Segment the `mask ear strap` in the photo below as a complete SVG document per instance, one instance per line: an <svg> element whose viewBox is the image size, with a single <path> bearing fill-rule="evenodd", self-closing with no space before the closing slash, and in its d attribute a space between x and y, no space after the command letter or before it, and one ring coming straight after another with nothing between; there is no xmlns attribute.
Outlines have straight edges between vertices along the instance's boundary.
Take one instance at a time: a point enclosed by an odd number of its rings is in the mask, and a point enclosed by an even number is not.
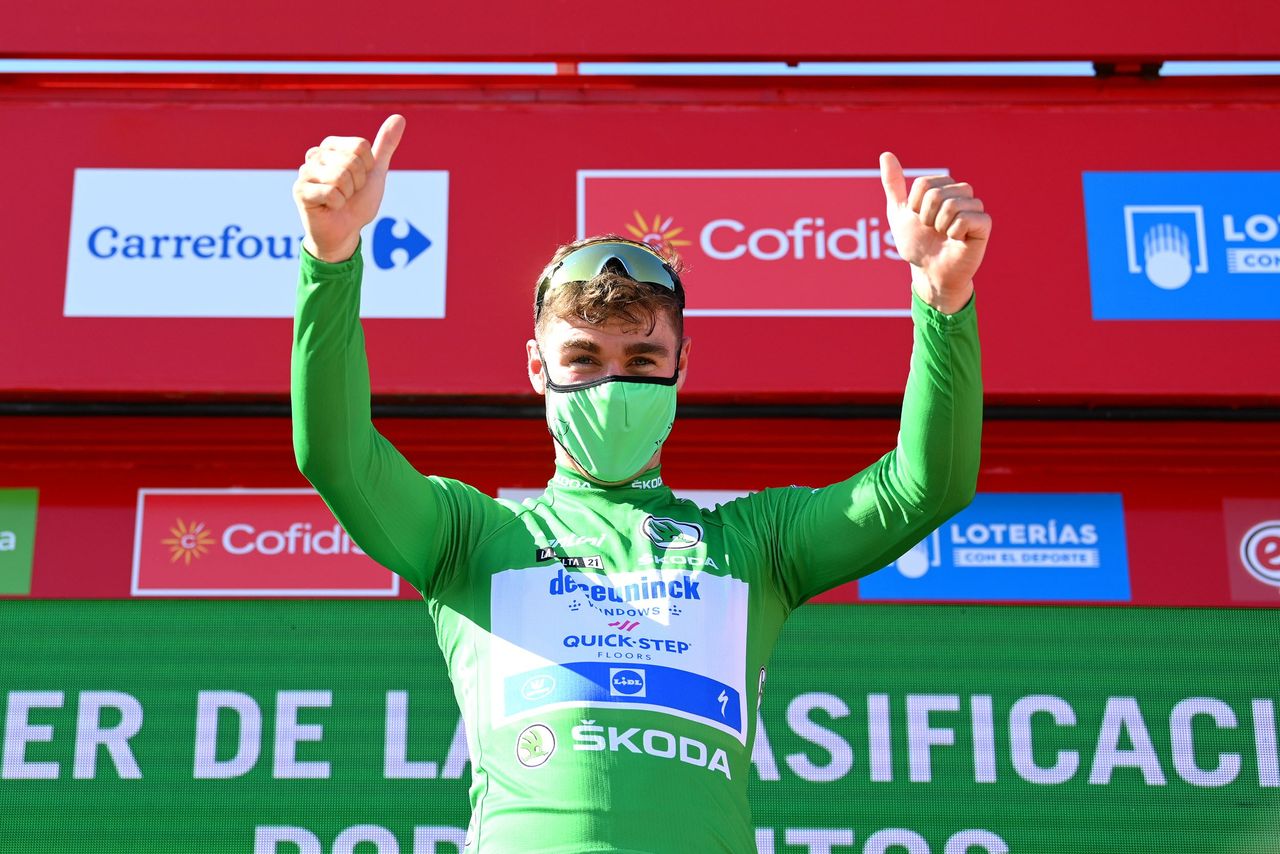
<svg viewBox="0 0 1280 854"><path fill-rule="evenodd" d="M616 382L673 386L679 381L679 361L672 377L655 377L620 375L608 375L579 383L561 384L554 382L547 371L547 361L541 352L540 345L535 344L540 359L543 365L543 372L544 384L546 388L559 393L568 393L587 389L610 382Z"/></svg>

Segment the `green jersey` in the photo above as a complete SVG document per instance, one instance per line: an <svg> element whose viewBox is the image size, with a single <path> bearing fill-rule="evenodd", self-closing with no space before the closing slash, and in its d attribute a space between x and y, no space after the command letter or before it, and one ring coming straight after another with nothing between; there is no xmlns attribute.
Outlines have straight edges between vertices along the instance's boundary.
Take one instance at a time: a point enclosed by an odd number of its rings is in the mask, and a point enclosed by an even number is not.
<svg viewBox="0 0 1280 854"><path fill-rule="evenodd" d="M488 854L619 852L663 854L755 851L746 786L767 661L787 615L812 596L888 564L971 500L978 470L982 386L974 307L947 316L914 301L914 344L898 446L865 470L829 487L768 489L708 510L674 496L657 467L620 486L602 487L560 467L541 497L517 503L492 498L457 480L420 474L371 426L368 370L358 315L361 257L335 265L303 257L293 355L294 438L299 465L361 548L421 591L432 617L465 724L473 772L468 850Z"/></svg>

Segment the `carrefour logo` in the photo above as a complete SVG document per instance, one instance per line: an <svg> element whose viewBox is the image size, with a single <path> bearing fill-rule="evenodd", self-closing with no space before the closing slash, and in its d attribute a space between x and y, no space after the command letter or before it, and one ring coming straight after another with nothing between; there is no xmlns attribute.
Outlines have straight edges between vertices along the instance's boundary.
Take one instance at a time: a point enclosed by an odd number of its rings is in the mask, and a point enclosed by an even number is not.
<svg viewBox="0 0 1280 854"><path fill-rule="evenodd" d="M294 281L302 249L301 227L290 200L290 186L297 174L284 170L207 170L77 169L75 183L64 312L67 316L195 317L289 317L294 313L293 289L280 283ZM366 261L361 312L364 317L443 317L447 238L447 172L397 171L389 178L381 216L364 232L362 250Z"/></svg>
<svg viewBox="0 0 1280 854"><path fill-rule="evenodd" d="M1271 198L1280 190L1280 172L1218 172L1084 173L1083 178L1094 318L1101 319L1280 319L1280 216L1257 200Z"/></svg>

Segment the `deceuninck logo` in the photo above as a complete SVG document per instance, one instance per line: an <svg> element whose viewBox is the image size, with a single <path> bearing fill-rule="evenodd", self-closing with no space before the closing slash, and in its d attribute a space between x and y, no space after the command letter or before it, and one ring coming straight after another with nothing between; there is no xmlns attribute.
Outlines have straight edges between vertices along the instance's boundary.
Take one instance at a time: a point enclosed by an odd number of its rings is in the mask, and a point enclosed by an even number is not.
<svg viewBox="0 0 1280 854"><path fill-rule="evenodd" d="M908 316L910 295L904 284L906 272L884 215L885 203L878 170L579 170L578 175L578 236L617 232L682 255L699 286L689 291L689 316ZM911 169L908 176L946 171L941 169Z"/></svg>
<svg viewBox="0 0 1280 854"><path fill-rule="evenodd" d="M301 489L143 489L139 490L131 590L134 596L246 596L385 597L398 595L400 579L365 555L340 526L314 490Z"/></svg>
<svg viewBox="0 0 1280 854"><path fill-rule="evenodd" d="M28 596L31 590L38 495L38 490L33 488L0 489L0 595Z"/></svg>
<svg viewBox="0 0 1280 854"><path fill-rule="evenodd" d="M888 567L859 581L859 595L863 600L991 601L1127 601L1131 598L1122 499L1118 494L1024 494L981 494L966 508Z"/></svg>
<svg viewBox="0 0 1280 854"><path fill-rule="evenodd" d="M1257 201L1280 193L1280 172L1127 172L1121 173L1085 172L1083 179L1094 319L1280 319L1280 216Z"/></svg>
<svg viewBox="0 0 1280 854"><path fill-rule="evenodd" d="M292 317L294 309L293 290L278 283L295 280L301 249L301 228L289 197L296 172L285 170L76 169L64 309L65 316L130 317ZM447 242L448 172L397 170L388 181L380 217L365 232L362 247L366 261L360 314L366 317L435 318L444 317Z"/></svg>

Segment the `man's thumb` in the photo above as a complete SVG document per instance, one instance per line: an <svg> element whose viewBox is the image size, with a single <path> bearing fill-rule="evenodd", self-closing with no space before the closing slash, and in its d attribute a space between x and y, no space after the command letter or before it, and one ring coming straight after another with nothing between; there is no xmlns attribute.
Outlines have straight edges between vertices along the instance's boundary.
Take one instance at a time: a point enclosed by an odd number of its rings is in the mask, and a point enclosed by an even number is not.
<svg viewBox="0 0 1280 854"><path fill-rule="evenodd" d="M880 165L882 184L889 204L901 206L906 203L908 197L904 174L898 158L891 152L883 152L880 156Z"/></svg>
<svg viewBox="0 0 1280 854"><path fill-rule="evenodd" d="M406 121L404 117L398 114L393 114L386 119L379 130L372 146L372 153L375 160L375 168L386 171L389 167L391 158L399 144L404 132Z"/></svg>

